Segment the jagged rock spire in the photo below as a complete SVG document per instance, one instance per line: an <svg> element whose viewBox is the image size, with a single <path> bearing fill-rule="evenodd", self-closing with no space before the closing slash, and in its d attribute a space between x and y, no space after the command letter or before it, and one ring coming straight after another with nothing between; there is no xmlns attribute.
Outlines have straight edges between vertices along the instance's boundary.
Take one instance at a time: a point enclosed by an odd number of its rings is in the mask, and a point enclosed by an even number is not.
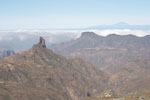
<svg viewBox="0 0 150 100"><path fill-rule="evenodd" d="M39 41L37 44L33 45L33 47L41 47L39 48L43 47L41 48L46 48L45 40L42 36L41 38L40 36Z"/></svg>
<svg viewBox="0 0 150 100"><path fill-rule="evenodd" d="M40 36L39 43L41 46L41 47L46 48L45 40L42 36L41 38Z"/></svg>

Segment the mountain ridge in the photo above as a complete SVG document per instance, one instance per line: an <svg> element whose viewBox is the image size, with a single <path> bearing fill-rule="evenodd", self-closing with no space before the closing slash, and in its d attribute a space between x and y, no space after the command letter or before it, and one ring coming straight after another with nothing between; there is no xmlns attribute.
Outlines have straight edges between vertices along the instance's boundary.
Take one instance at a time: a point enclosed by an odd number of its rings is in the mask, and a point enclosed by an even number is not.
<svg viewBox="0 0 150 100"><path fill-rule="evenodd" d="M45 43L44 39L42 38L41 37L39 43L35 44L32 48L27 51L22 52L15 55L4 58L0 60L0 99L5 100L9 99L22 100L79 100L82 98L89 96L94 96L98 95L107 88L108 88L109 79L107 74L103 72L98 70L86 61L84 61L80 59L68 59L60 55L56 54L51 50L45 48Z"/></svg>
<svg viewBox="0 0 150 100"><path fill-rule="evenodd" d="M123 36L114 34L112 34L105 37L103 36L94 37L90 37L90 35L87 35L87 38L82 38L82 36L75 40L60 44L54 46L53 50L60 54L61 54L69 58L74 58L78 57L88 61L101 70L102 70L111 74L110 80L112 81L112 87L117 91L124 94L139 91L145 90L150 88L148 82L149 84L149 77L150 69L149 71L150 49L150 36L139 37L132 35L127 35Z"/></svg>
<svg viewBox="0 0 150 100"><path fill-rule="evenodd" d="M86 48L102 47L109 47L122 48L129 49L150 48L150 36L148 35L141 37L136 36L131 34L127 35L120 35L114 34L110 34L106 36L100 36L93 32L83 32L80 37L74 40L73 40L66 42L58 44L51 46L52 49L58 53L63 52L64 52L64 53L68 51L71 52L75 50Z"/></svg>

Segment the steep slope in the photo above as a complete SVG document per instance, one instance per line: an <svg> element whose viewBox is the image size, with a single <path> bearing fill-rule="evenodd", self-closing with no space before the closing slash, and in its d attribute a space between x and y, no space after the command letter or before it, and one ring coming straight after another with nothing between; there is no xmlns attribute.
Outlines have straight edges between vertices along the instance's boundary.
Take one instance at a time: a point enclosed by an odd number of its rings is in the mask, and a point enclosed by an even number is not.
<svg viewBox="0 0 150 100"><path fill-rule="evenodd" d="M148 35L143 37L139 37L132 35L121 35L111 34L105 37L104 36L100 36L96 34L93 32L83 32L79 38L78 39L59 44L53 45L52 48L57 52L63 54L67 54L73 52L77 50L89 48L97 48L95 47L101 48L105 47L110 48L127 49L131 50L135 49L139 49L146 48L150 49L150 36Z"/></svg>
<svg viewBox="0 0 150 100"><path fill-rule="evenodd" d="M150 36L139 37L132 35L128 35L120 36L122 35L111 34L105 37L101 36L98 35L92 32L83 32L80 38L79 38L75 40L69 41L65 43L53 45L53 50L62 55L72 57L79 57L83 59L85 59L89 61L96 66L106 71L112 72L113 67L111 66L115 66L121 62L124 62L132 60L145 59L150 59L150 55L147 54L150 54Z"/></svg>
<svg viewBox="0 0 150 100"><path fill-rule="evenodd" d="M60 44L57 45L53 47L55 51L68 57L74 58L79 57L83 59L87 60L100 69L110 73L112 76L110 80L111 80L113 89L118 92L122 94L125 94L133 92L140 91L150 90L149 84L150 82L150 62L149 64L150 58L150 36L148 35L143 37L139 37L132 35L128 35L120 36L122 35L111 34L105 37L99 36L92 32L86 32L82 33L81 37L73 41L70 41L66 43Z"/></svg>
<svg viewBox="0 0 150 100"><path fill-rule="evenodd" d="M0 100L78 100L84 97L90 96L94 96L98 95L103 91L108 88L108 75L103 72L98 70L86 61L84 61L80 59L67 59L64 57L54 53L52 50L46 48L45 41L41 36L39 43L35 45L28 51L22 52L17 54L0 60Z"/></svg>
<svg viewBox="0 0 150 100"><path fill-rule="evenodd" d="M114 67L113 72L114 73L112 77L112 81L114 81L114 86L112 87L116 88L114 89L123 93L138 92L145 91L149 91L150 89L150 84L149 86L150 80L150 59L142 59L138 60L133 60L125 62L122 62L118 65Z"/></svg>
<svg viewBox="0 0 150 100"><path fill-rule="evenodd" d="M80 38L78 38L78 39L63 43L55 45L52 46L53 49L57 52L63 54L67 54L79 49L87 48L91 48L96 47L100 42L101 44L102 39L101 41L102 38L96 34L92 32L83 32Z"/></svg>

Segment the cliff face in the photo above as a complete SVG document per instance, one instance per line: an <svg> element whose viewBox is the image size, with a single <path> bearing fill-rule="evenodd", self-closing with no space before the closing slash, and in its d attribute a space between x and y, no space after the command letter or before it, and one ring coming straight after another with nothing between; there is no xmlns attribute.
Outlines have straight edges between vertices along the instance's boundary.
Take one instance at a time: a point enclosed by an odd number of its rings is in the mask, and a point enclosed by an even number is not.
<svg viewBox="0 0 150 100"><path fill-rule="evenodd" d="M33 46L43 47L41 48L46 48L45 40L42 36L41 38L40 36L39 43Z"/></svg>
<svg viewBox="0 0 150 100"><path fill-rule="evenodd" d="M45 42L44 39L40 39L39 43L33 46L30 50L23 52L17 54L0 60L0 99L3 100L10 100L8 99L15 100L78 100L84 97L90 96L94 96L98 95L107 88L108 88L108 75L103 72L98 70L86 61L84 61L80 59L67 59L64 57L54 53L52 50L46 48Z"/></svg>

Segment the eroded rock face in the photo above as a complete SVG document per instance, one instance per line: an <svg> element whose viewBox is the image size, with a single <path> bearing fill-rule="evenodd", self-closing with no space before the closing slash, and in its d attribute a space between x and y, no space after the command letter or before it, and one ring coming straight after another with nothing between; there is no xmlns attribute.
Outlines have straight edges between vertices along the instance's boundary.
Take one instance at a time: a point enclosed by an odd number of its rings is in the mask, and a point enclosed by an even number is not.
<svg viewBox="0 0 150 100"><path fill-rule="evenodd" d="M40 45L44 48L46 48L45 39L42 37L40 37L39 42Z"/></svg>
<svg viewBox="0 0 150 100"><path fill-rule="evenodd" d="M40 37L39 40L39 42L32 47L39 47L46 48L45 39L42 37Z"/></svg>

